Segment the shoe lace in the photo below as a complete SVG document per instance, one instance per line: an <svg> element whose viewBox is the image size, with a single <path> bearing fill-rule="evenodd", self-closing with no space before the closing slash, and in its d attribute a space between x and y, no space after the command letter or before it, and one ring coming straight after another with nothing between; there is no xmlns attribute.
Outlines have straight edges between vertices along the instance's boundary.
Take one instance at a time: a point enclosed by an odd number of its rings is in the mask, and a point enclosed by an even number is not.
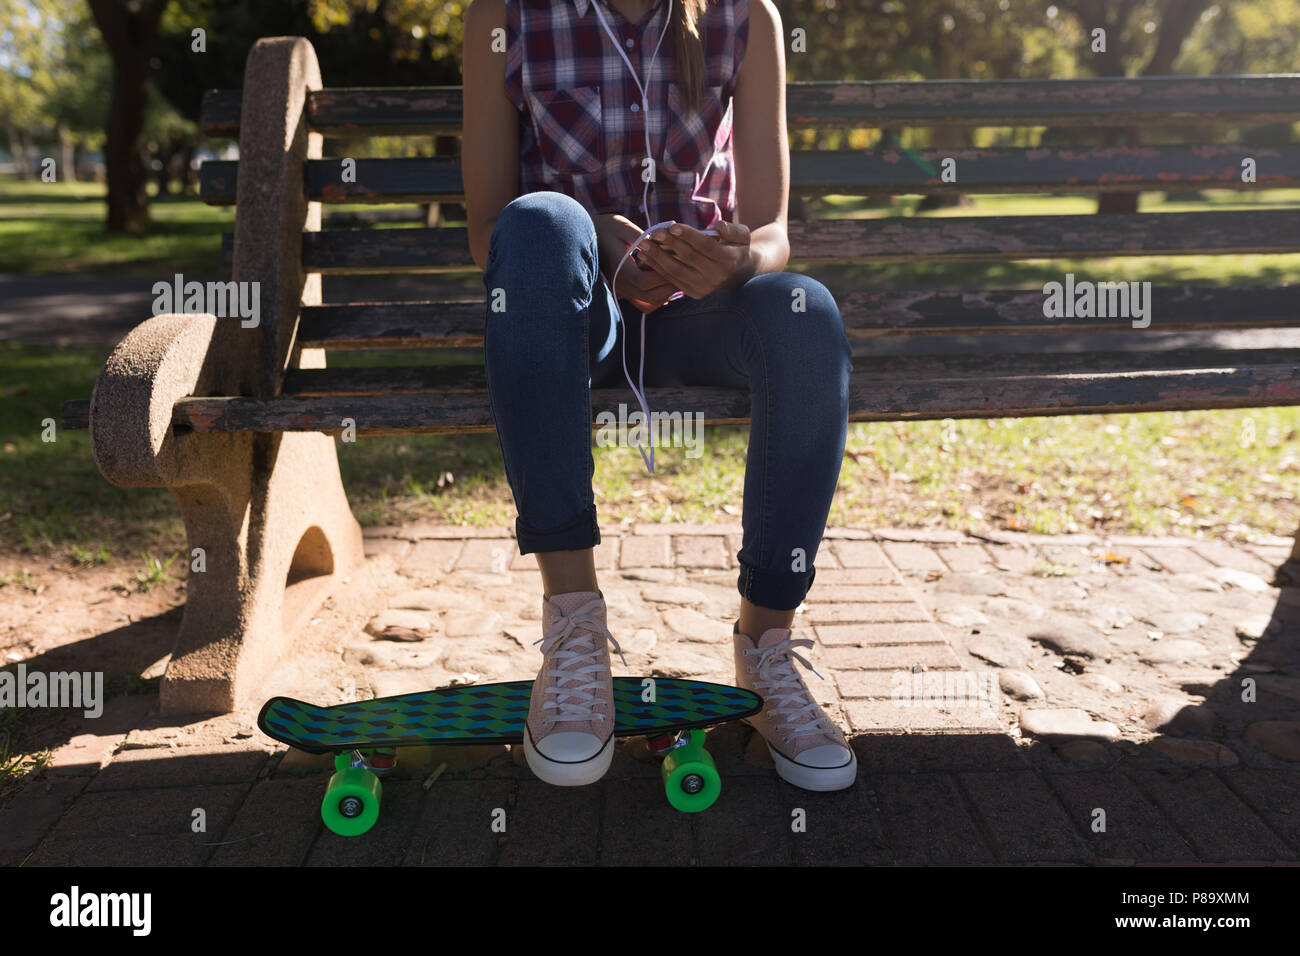
<svg viewBox="0 0 1300 956"><path fill-rule="evenodd" d="M769 706L768 712L787 738L833 732L828 720L794 668L791 658L797 660L820 678L822 677L803 656L794 651L795 647L813 648L813 640L789 638L768 647L744 651L745 656L758 656L757 672L760 679L762 695Z"/></svg>
<svg viewBox="0 0 1300 956"><path fill-rule="evenodd" d="M611 643L626 667L626 660L617 641L603 624L598 613L602 605L602 599L594 599L556 621L553 632L536 641L549 664L546 670L543 711L555 711L543 718L543 726L548 728L560 722L598 720L605 723L609 715L597 712L597 707L605 702L595 695L602 689L603 681L593 676L606 670L599 654L602 645L597 642L598 635Z"/></svg>

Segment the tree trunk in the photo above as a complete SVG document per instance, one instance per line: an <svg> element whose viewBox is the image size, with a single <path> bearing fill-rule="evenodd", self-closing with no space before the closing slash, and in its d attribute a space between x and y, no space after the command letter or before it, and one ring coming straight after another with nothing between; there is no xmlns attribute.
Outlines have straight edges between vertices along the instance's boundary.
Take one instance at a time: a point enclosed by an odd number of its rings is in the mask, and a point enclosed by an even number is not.
<svg viewBox="0 0 1300 956"><path fill-rule="evenodd" d="M106 132L105 161L108 184L107 232L115 234L139 234L149 227L147 171L144 159L142 136L148 92L151 81L149 63L151 49L161 15L170 0L146 0L133 10L116 0L89 0L89 4L113 63L112 87Z"/></svg>
<svg viewBox="0 0 1300 956"><path fill-rule="evenodd" d="M151 168L154 160L158 161L158 169L153 171L157 189L156 194L158 198L164 198L169 194L172 166L176 152L176 148L172 140L168 139L160 143L156 155L149 160Z"/></svg>
<svg viewBox="0 0 1300 956"><path fill-rule="evenodd" d="M186 141L185 145L181 152L179 175L181 187L181 194L185 196L196 195L198 190L197 185L197 172L193 167L193 160L197 148L195 142L191 139Z"/></svg>
<svg viewBox="0 0 1300 956"><path fill-rule="evenodd" d="M457 220L467 218L467 211L463 203L448 202L432 204L426 212L428 227L440 226L449 219ZM433 155L439 157L456 157L460 152L460 137L453 135L435 135L433 139Z"/></svg>
<svg viewBox="0 0 1300 956"><path fill-rule="evenodd" d="M24 128L20 133L20 147L23 158L23 179L28 180L34 180L39 178L41 165L38 151L34 149L28 131Z"/></svg>
<svg viewBox="0 0 1300 956"><path fill-rule="evenodd" d="M1202 13L1213 0L1179 0L1162 6L1157 27L1157 44L1148 63L1138 72L1139 77L1167 75ZM1059 5L1073 13L1086 32L1093 27L1103 26L1110 41L1110 54L1101 61L1104 66L1096 71L1097 75L1115 77L1124 76L1123 63L1127 51L1121 44L1122 30L1136 7L1135 0L1119 3L1114 0L1061 0ZM1140 194L1136 191L1119 192L1112 191L1099 193L1097 213L1137 212ZM1103 129L1102 145L1139 145L1141 138L1139 129L1122 127Z"/></svg>
<svg viewBox="0 0 1300 956"><path fill-rule="evenodd" d="M934 79L954 79L957 71L956 65L958 60L955 49L946 33L940 31L936 36L934 42L936 54ZM957 150L965 148L970 144L973 131L967 128L940 125L931 131L930 144L932 148ZM972 205L970 197L960 192L941 192L937 193L925 193L918 207L918 211L927 211L945 208L953 208ZM895 141L901 149L901 141Z"/></svg>
<svg viewBox="0 0 1300 956"><path fill-rule="evenodd" d="M1140 194L1138 191L1106 191L1099 194L1097 212L1101 214L1120 213L1137 213ZM1139 140L1135 129L1121 127L1110 127L1102 129L1102 146L1122 146L1135 145Z"/></svg>
<svg viewBox="0 0 1300 956"><path fill-rule="evenodd" d="M143 141L144 111L149 81L146 59L122 61L115 58L114 72L105 150L105 157L108 182L108 209L107 232L117 234L137 234L146 231L150 223L146 168Z"/></svg>
<svg viewBox="0 0 1300 956"><path fill-rule="evenodd" d="M63 122L58 125L58 135L60 143L61 154L59 168L59 176L62 181L71 182L77 182L77 174L75 162L75 153L72 140L71 132Z"/></svg>
<svg viewBox="0 0 1300 956"><path fill-rule="evenodd" d="M1187 38L1195 26L1200 16L1212 0L1181 0L1177 3L1169 4L1162 14L1157 33L1157 45L1150 60L1140 72L1140 76L1161 76L1168 75ZM1140 192L1104 192L1099 195L1098 213L1137 213ZM1128 128L1106 129L1103 141L1105 145L1138 145L1141 139L1139 130Z"/></svg>

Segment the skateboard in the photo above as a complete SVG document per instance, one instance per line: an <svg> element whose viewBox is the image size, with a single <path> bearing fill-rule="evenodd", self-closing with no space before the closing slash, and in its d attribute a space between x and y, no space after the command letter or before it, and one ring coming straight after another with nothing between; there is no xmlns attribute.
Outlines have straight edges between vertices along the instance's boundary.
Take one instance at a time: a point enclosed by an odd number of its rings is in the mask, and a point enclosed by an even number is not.
<svg viewBox="0 0 1300 956"><path fill-rule="evenodd" d="M335 772L329 782L320 810L328 829L342 836L359 836L377 822L382 789L380 778L394 769L399 746L522 744L532 688L531 680L452 687L330 706L319 706L280 696L267 701L258 716L258 726L268 737L313 754L335 753ZM764 706L761 696L740 688L695 680L617 677L613 679L617 738L646 736L650 752L661 759L661 776L670 805L682 812L700 812L713 805L721 792L721 778L706 748L703 728L753 715Z"/></svg>

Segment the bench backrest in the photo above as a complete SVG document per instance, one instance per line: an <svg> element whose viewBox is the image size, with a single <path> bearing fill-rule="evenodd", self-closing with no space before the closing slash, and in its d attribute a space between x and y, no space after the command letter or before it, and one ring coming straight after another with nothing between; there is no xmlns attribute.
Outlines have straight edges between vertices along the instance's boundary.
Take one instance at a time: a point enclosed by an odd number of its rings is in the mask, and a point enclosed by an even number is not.
<svg viewBox="0 0 1300 956"><path fill-rule="evenodd" d="M1226 128L1295 124L1300 75L1079 80L789 83L792 193L799 196L1200 190L1210 188L1244 191L1300 185L1300 148L1271 129L1268 143L1218 144ZM852 420L1057 414L1300 404L1300 349L1209 346L1103 351L1091 340L1080 352L1078 334L1128 329L1111 317L1079 318L1047 314L1044 290L970 288L873 288L856 281L830 283L856 351L849 410ZM174 404L173 424L190 431L340 431L347 420L362 434L491 431L493 426L480 356L486 308L481 294L438 301L321 304L317 285L296 312L289 299L256 353L277 365L248 370L246 354L214 357L256 388L194 395ZM299 207L304 199L334 207L354 203L432 203L463 199L458 158L358 159L354 181L344 181L340 159L305 158L301 178L274 164L287 141L303 144L302 131L285 130L277 96L293 97L294 69L314 69L302 40L292 50L302 67L287 67L291 48L276 40L260 42L250 55L250 70L264 78L247 92L209 92L201 119L208 135L248 137L240 116L250 103L270 132L254 138L258 163L306 194L290 196L260 178L247 195L286 204L284 215L237 212L246 280L265 270L284 292L301 274L475 273L464 228L319 229L319 206ZM1300 209L1256 208L1150 214L826 218L791 222L792 270L836 264L966 262L1160 255L1300 252ZM460 87L323 89L307 93L302 112L312 140L363 135L455 135L462 119ZM1187 285L1154 287L1149 305L1164 332L1295 326L1297 297L1292 287ZM736 388L650 389L653 407L701 412L711 424L747 421L749 396ZM326 367L321 351L440 349L448 359L467 349L478 365L414 364L410 367ZM1010 359L978 348L944 354L888 354L882 336L907 346L946 335L1004 337L1027 343ZM1013 145L904 149L897 134L906 127L935 129L934 142L953 141L951 128L1014 127L1019 133L979 140ZM1102 146L1050 145L1088 127L1159 130L1162 145ZM215 161L201 167L201 196L215 206L235 203L239 162ZM815 130L882 130L873 149L800 149L800 133ZM265 231L302 221L300 263L288 249L260 263L256 246ZM593 391L593 411L612 410L631 396L623 388ZM247 339L232 331L212 348L246 349ZM65 422L84 422L85 402L65 406ZM1179 126L1192 142L1167 142ZM1062 128L1046 142L1037 127ZM228 235L223 244L228 264L235 244Z"/></svg>
<svg viewBox="0 0 1300 956"><path fill-rule="evenodd" d="M1206 129L1296 122L1300 75L1056 80L788 83L789 130L981 127L1145 127ZM1244 191L1300 185L1300 145L1029 146L903 149L892 135L871 150L791 150L791 192L802 196L970 193L1071 193L1111 191L1231 189ZM895 217L790 222L791 267L846 263L935 262L1300 251L1300 209L1241 209L1160 214ZM1068 326L1042 316L1042 293L1004 294L976 302L949 294L857 289L845 292L840 302L851 339L903 333L1046 331ZM316 306L304 311L299 332L302 345L334 349L464 347L482 345L482 303L441 303L433 315L427 305ZM326 275L378 273L450 273L474 268L464 228L326 230L303 235L303 268ZM310 94L307 113L312 130L325 136L456 134L461 124L461 87L325 89ZM458 157L357 160L355 182L341 182L339 159L309 160L305 174L308 199L326 204L443 202L464 198ZM1277 289L1191 290L1158 289L1166 329L1293 325L1292 298ZM204 100L201 125L209 136L237 136L240 122L240 92L214 90ZM211 161L201 167L201 195L211 205L234 203L239 162ZM1115 326L1071 319L1070 332ZM1246 159L1254 162L1254 180L1242 175ZM955 182L943 174L945 160L956 173ZM225 237L227 263L233 240Z"/></svg>

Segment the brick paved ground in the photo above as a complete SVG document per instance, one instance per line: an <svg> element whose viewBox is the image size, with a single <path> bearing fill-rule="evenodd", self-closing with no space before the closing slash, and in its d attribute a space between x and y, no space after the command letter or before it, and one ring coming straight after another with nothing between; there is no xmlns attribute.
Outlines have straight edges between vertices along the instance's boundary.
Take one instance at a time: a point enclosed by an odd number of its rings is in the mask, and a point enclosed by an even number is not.
<svg viewBox="0 0 1300 956"><path fill-rule="evenodd" d="M601 785L568 791L539 784L508 748L426 748L405 752L399 772L385 781L382 820L365 838L346 840L324 830L317 815L329 761L288 751L257 732L254 711L180 724L158 718L156 697L119 698L57 751L53 767L0 810L0 864L244 864L835 863L1295 861L1300 850L1300 654L1295 640L1300 591L1270 584L1289 547L1281 539L1250 547L1170 539L1014 535L976 538L955 532L830 529L817 558L817 585L796 619L796 635L814 638L815 692L850 733L861 764L857 786L837 795L804 793L779 781L760 742L747 727L730 724L709 735L725 784L720 802L705 814L686 817L667 808L654 764L627 741ZM297 654L269 680L266 691L331 702L465 682L533 677L540 634L540 577L532 556L520 557L507 530L412 526L368 531L370 560L304 629ZM627 654L628 672L732 681L728 635L736 609L735 562L740 526L630 525L607 531L597 556L612 629ZM444 762L447 768L427 790L422 781ZM504 810L505 834L490 826Z"/></svg>

